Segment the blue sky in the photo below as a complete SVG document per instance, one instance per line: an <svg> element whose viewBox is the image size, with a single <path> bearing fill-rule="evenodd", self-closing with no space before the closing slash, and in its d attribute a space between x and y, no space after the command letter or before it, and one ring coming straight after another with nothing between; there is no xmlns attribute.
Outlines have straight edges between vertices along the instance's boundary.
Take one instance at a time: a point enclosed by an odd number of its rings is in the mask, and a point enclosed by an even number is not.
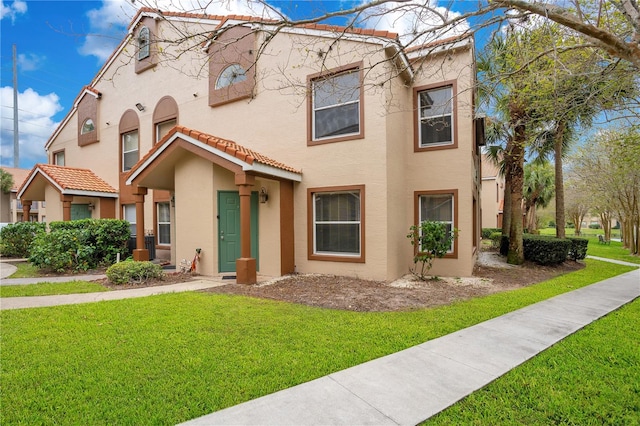
<svg viewBox="0 0 640 426"><path fill-rule="evenodd" d="M20 168L31 168L34 164L47 161L43 146L57 126L71 108L76 97L84 86L90 83L106 59L126 34L126 28L138 7L142 6L141 0L134 3L130 0L87 1L31 0L2 0L2 15L0 23L0 39L1 73L0 80L1 102L1 152L0 165L13 167L13 44L17 50L19 127L20 145ZM295 19L350 6L360 2L349 0L327 0L323 1L295 0L270 1L289 17ZM222 14L237 13L248 14L245 0L226 0L214 7L214 13ZM402 23L398 20L370 24L377 27L401 32ZM153 0L158 2L163 10L186 10L173 5L169 0ZM458 2L464 7L473 7L474 2ZM185 5L189 0L179 0L176 4Z"/></svg>

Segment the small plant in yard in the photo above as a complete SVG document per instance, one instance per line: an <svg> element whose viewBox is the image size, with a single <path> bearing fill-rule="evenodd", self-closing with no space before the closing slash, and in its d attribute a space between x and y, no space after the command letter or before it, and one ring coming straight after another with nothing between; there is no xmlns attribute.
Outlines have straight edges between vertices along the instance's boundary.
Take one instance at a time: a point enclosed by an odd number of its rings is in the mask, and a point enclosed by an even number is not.
<svg viewBox="0 0 640 426"><path fill-rule="evenodd" d="M427 281L427 274L431 268L435 258L442 258L449 250L453 241L457 236L458 230L453 228L451 232L448 232L446 225L440 222L428 221L424 221L418 226L414 225L410 227L410 231L407 235L415 249L416 253L413 260L415 266L409 270L414 276L423 281Z"/></svg>
<svg viewBox="0 0 640 426"><path fill-rule="evenodd" d="M164 276L164 272L161 266L148 261L138 261L129 260L117 263L109 267L106 271L107 278L113 283L120 285L129 283L134 284L140 284L152 279L162 278Z"/></svg>

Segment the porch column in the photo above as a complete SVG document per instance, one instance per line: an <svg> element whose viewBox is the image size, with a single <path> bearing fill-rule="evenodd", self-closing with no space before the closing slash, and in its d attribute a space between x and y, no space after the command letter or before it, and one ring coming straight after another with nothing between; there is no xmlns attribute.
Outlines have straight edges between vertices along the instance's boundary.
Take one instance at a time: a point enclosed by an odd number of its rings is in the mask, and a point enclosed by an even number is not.
<svg viewBox="0 0 640 426"><path fill-rule="evenodd" d="M144 234L145 230L144 215L145 211L144 208L145 196L147 193L147 187L135 187L133 192L136 205L136 248L133 252L133 257L134 261L149 261L149 251L145 247L145 236Z"/></svg>
<svg viewBox="0 0 640 426"><path fill-rule="evenodd" d="M26 201L22 201L23 211L23 222L29 222L30 220L30 211L32 203L32 201L28 200L30 201L24 200Z"/></svg>
<svg viewBox="0 0 640 426"><path fill-rule="evenodd" d="M69 195L61 195L61 199L63 206L63 221L70 221L71 219L71 204L73 200L73 196Z"/></svg>
<svg viewBox="0 0 640 426"><path fill-rule="evenodd" d="M254 284L257 282L256 259L251 257L251 189L255 182L255 177L244 173L239 173L235 175L235 184L239 187L240 209L240 221L241 257L236 260L236 281L240 284Z"/></svg>

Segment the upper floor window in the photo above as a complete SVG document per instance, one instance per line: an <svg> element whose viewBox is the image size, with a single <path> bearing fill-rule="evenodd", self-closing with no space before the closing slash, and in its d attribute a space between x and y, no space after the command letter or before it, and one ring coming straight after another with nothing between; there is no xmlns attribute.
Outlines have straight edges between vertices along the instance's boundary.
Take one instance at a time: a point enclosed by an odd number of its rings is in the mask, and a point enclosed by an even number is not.
<svg viewBox="0 0 640 426"><path fill-rule="evenodd" d="M311 143L318 142L351 139L363 137L362 120L362 106L361 102L362 92L362 85L360 68L354 68L328 75L320 76L311 79Z"/></svg>
<svg viewBox="0 0 640 426"><path fill-rule="evenodd" d="M432 89L417 91L418 111L418 148L447 145L455 145L455 139L453 93L453 86L446 86Z"/></svg>
<svg viewBox="0 0 640 426"><path fill-rule="evenodd" d="M364 186L354 186L352 187L328 188L310 190L310 237L311 244L309 258L317 260L336 260L343 261L364 262L363 246L364 236L363 210L364 202Z"/></svg>
<svg viewBox="0 0 640 426"><path fill-rule="evenodd" d="M150 56L150 31L148 27L144 26L139 30L137 39L138 45L138 60L146 58Z"/></svg>
<svg viewBox="0 0 640 426"><path fill-rule="evenodd" d="M125 172L131 169L135 165L139 158L138 133L137 129L136 131L129 132L122 135L122 171Z"/></svg>
<svg viewBox="0 0 640 426"><path fill-rule="evenodd" d="M220 89L231 85L240 82L245 81L247 78L246 72L242 66L238 64L232 64L224 69L220 74L217 79L215 85L215 89Z"/></svg>
<svg viewBox="0 0 640 426"><path fill-rule="evenodd" d="M81 129L81 134L86 134L95 130L95 126L93 120L90 118L89 118L84 121L84 122Z"/></svg>
<svg viewBox="0 0 640 426"><path fill-rule="evenodd" d="M60 166L65 166L65 152L63 151L58 151L60 152L55 152L53 155L53 164Z"/></svg>
<svg viewBox="0 0 640 426"><path fill-rule="evenodd" d="M177 120L176 119L172 119L159 123L156 124L156 142L160 141L166 134L168 134L171 129L177 124Z"/></svg>

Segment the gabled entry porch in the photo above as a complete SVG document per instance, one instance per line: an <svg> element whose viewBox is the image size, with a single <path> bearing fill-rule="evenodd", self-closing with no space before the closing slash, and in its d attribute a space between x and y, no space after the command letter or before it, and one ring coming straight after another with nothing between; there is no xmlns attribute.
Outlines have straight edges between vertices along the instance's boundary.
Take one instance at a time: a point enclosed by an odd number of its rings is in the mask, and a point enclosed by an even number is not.
<svg viewBox="0 0 640 426"><path fill-rule="evenodd" d="M144 221L144 201L148 189L169 190L172 195L172 262L191 257L197 247L202 249L198 273L213 275L235 267L237 283L254 284L257 280L258 252L264 253L261 270L266 270L275 276L294 272L293 184L301 180L301 172L230 141L191 130L177 125L134 166L126 177L126 183L133 186L137 206L136 215L138 222ZM143 226L138 226L138 244L133 259L145 260ZM237 196L237 212L220 205ZM257 203L256 194L259 190L269 194L269 202ZM230 225L239 230L239 235L229 235Z"/></svg>

